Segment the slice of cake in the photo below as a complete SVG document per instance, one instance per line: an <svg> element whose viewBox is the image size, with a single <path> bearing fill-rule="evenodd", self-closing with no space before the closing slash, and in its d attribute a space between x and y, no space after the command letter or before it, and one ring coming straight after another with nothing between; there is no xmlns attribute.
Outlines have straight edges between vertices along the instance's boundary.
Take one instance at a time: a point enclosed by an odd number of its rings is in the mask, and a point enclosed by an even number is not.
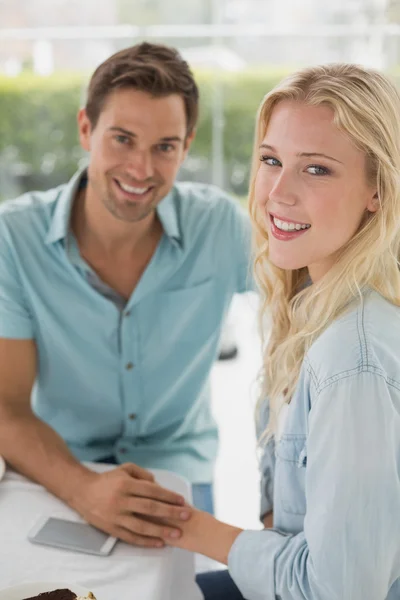
<svg viewBox="0 0 400 600"><path fill-rule="evenodd" d="M68 589L59 589L49 592L45 592L33 597L24 599L25 600L96 600L95 596L90 592L89 592L87 596L83 597L84 596L78 596L74 593Z"/></svg>

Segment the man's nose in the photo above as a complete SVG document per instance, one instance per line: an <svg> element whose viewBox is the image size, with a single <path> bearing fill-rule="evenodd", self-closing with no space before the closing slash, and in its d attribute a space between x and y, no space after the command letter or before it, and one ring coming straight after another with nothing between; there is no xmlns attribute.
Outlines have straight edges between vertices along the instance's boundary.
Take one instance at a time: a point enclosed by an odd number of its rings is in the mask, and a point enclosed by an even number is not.
<svg viewBox="0 0 400 600"><path fill-rule="evenodd" d="M153 164L151 153L147 151L143 151L135 150L130 155L129 160L127 164L127 172L135 179L139 181L143 181L153 177L154 173L154 169Z"/></svg>

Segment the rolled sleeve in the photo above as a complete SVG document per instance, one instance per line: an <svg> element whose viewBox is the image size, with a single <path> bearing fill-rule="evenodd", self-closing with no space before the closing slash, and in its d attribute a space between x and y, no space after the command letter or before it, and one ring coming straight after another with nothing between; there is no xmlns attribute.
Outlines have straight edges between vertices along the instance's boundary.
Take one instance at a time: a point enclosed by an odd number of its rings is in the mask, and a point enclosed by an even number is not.
<svg viewBox="0 0 400 600"><path fill-rule="evenodd" d="M256 291L255 283L251 267L251 226L249 218L241 206L237 206L234 222L234 230L235 228L233 239L237 241L235 249L237 258L238 269L237 288L237 293L243 293L249 291Z"/></svg>
<svg viewBox="0 0 400 600"><path fill-rule="evenodd" d="M275 461L275 443L272 437L262 448L259 464L260 478L260 494L261 498L260 511L260 520L262 521L267 514L273 510L274 483ZM260 411L257 423L257 439L260 439L267 426L269 418L269 405L268 401L264 401Z"/></svg>
<svg viewBox="0 0 400 600"><path fill-rule="evenodd" d="M7 229L2 221L0 223L0 337L16 339L32 339L34 335L33 321L29 310L27 304L19 272L17 261L13 251L12 243L9 236Z"/></svg>
<svg viewBox="0 0 400 600"><path fill-rule="evenodd" d="M222 272L230 272L234 277L234 293L242 293L250 291L256 291L256 287L253 276L251 266L251 256L252 252L251 235L251 225L249 216L240 204L238 200L233 199L229 196L223 194L221 197L221 205L225 208L220 214L216 240L217 240L217 254L220 258L220 268ZM226 265L231 265L228 269Z"/></svg>
<svg viewBox="0 0 400 600"><path fill-rule="evenodd" d="M310 413L306 482L307 513L305 519L304 531L296 535L286 535L274 530L247 531L238 536L229 554L228 565L232 576L246 600L385 600L399 572L398 541L400 537L400 521L398 517L400 502L400 491L398 471L398 449L400 445L398 423L398 409L400 402L400 391L392 386L379 374L366 371L337 380L322 390Z"/></svg>
<svg viewBox="0 0 400 600"><path fill-rule="evenodd" d="M261 494L260 513L260 518L262 521L266 514L267 514L273 510L274 479L275 459L275 445L273 440L270 440L264 448L260 463L260 490Z"/></svg>

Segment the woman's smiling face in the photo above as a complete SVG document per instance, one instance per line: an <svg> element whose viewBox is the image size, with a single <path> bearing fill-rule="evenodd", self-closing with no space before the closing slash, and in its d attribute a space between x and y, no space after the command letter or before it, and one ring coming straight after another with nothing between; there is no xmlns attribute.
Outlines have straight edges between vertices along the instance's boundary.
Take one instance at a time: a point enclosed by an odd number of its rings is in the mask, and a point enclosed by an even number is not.
<svg viewBox="0 0 400 600"><path fill-rule="evenodd" d="M265 216L265 225L269 240L269 258L274 265L286 270L308 267L311 278L315 281L322 277L334 264L336 253L356 234L366 210L373 212L377 211L376 191L367 180L365 154L355 146L348 136L337 128L333 121L334 114L332 109L327 105L313 106L285 99L275 106L259 151L261 163L255 180L255 200Z"/></svg>

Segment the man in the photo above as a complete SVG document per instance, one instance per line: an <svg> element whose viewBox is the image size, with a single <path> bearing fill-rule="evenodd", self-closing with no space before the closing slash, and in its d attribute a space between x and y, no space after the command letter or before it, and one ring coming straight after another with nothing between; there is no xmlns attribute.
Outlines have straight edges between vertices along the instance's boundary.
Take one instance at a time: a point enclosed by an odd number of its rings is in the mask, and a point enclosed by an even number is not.
<svg viewBox="0 0 400 600"><path fill-rule="evenodd" d="M187 64L173 48L143 43L115 54L98 67L90 82L86 105L77 115L81 146L90 153L89 167L77 173L68 184L48 191L31 193L3 205L0 211L0 452L13 467L40 483L79 512L90 523L130 543L151 546L160 545L161 528L151 520L155 517L189 518L190 511L182 507L183 499L157 485L147 468L165 468L186 476L193 484L194 503L201 508L212 510L212 474L217 445L217 430L210 411L209 373L217 354L221 325L234 293L246 291L248 278L249 223L235 202L213 186L175 183L176 175L193 141L198 110L198 90ZM117 469L100 474L86 468L82 460L121 464Z"/></svg>

